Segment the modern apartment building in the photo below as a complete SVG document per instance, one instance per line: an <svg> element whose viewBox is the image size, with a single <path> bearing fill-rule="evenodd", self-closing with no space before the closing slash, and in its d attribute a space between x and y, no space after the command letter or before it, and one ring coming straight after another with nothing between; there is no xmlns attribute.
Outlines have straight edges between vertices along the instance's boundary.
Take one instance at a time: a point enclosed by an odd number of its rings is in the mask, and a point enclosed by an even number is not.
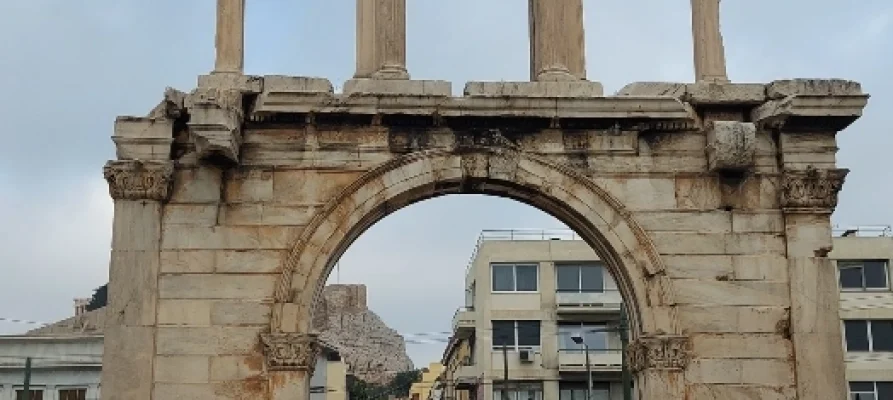
<svg viewBox="0 0 893 400"><path fill-rule="evenodd" d="M837 263L840 303L840 315L845 347L846 376L849 384L851 400L876 400L893 399L893 293L891 283L890 265L893 260L893 232L890 227L862 227L835 231L833 250L829 255Z"/></svg>
<svg viewBox="0 0 893 400"><path fill-rule="evenodd" d="M573 342L573 335L581 335L588 348L594 384L593 400L621 400L621 345L617 329L620 321L621 297L612 278L591 248L570 231L484 231L481 236L466 273L466 305L456 312L453 321L454 334L444 354L444 400L502 400L504 390L510 400L582 400L586 398L587 378L584 345Z"/></svg>

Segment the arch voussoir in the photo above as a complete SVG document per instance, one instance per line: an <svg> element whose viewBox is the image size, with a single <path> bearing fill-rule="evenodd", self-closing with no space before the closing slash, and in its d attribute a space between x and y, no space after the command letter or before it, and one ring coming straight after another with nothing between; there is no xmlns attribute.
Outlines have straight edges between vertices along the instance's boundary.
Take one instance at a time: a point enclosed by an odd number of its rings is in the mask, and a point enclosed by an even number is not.
<svg viewBox="0 0 893 400"><path fill-rule="evenodd" d="M664 268L652 243L637 232L644 233L621 203L585 176L573 170L530 154L508 149L493 150L480 148L458 154L448 151L429 151L414 153L394 159L364 174L321 208L294 243L284 262L277 290L276 303L295 303L290 307L275 307L276 312L299 313L291 316L274 315L272 331L294 331L294 326L276 326L291 321L311 318L313 305L335 261L353 240L375 222L401 207L446 192L462 192L469 189L462 186L466 179L482 180L487 186L476 186L476 191L512 198L536 206L557 217L579 232L608 263L635 316L635 328L642 332L672 332L675 324L664 310L660 316L651 314L651 306L672 304L672 286L657 273Z"/></svg>

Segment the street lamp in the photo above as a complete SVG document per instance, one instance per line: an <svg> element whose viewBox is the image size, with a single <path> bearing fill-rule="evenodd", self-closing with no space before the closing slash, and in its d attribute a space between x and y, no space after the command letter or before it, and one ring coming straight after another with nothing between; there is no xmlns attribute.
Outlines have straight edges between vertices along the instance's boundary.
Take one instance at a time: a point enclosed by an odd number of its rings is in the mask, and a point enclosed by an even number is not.
<svg viewBox="0 0 893 400"><path fill-rule="evenodd" d="M593 385L590 360L589 349L588 345L584 342L583 337L581 333L578 333L571 336L572 340L578 345L582 344L584 347L587 378L587 385L586 400L592 400L592 395Z"/></svg>

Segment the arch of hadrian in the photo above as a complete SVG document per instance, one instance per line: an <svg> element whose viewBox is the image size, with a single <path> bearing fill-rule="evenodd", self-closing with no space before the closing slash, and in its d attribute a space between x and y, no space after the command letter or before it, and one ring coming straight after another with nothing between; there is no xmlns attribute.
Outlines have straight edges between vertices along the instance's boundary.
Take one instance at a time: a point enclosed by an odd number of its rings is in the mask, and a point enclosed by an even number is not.
<svg viewBox="0 0 893 400"><path fill-rule="evenodd" d="M395 210L420 200L453 193L481 193L517 199L548 212L579 232L609 265L631 309L634 343L629 355L640 399L844 399L846 395L834 271L826 256L831 247L830 218L848 170L835 168L836 135L860 116L868 97L855 82L836 80L786 80L757 85L728 82L719 27L719 0L692 0L696 83L632 83L615 95L603 96L601 84L585 79L582 0L531 0L531 82L470 82L461 97L452 97L449 82L411 80L405 66L405 0L358 0L357 74L338 95L324 78L243 75L244 0L219 0L216 69L187 94L171 90L147 117L119 117L114 128L117 157L104 168L115 205L110 281L111 322L107 328L102 391L104 399L306 399L316 345L309 325L313 303L335 261L364 229Z"/></svg>

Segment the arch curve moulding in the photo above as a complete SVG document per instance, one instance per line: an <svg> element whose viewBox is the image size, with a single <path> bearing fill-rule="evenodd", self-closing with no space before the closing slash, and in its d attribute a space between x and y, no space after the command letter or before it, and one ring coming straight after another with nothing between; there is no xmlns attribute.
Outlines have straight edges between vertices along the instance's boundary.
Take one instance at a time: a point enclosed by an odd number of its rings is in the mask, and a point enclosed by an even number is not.
<svg viewBox="0 0 893 400"><path fill-rule="evenodd" d="M674 294L662 260L650 238L620 201L583 174L558 163L498 143L493 146L459 146L455 149L422 151L397 157L367 172L329 201L318 212L291 246L275 289L271 331L276 332L308 332L314 303L335 263L352 242L369 227L392 212L416 202L443 195L465 193L485 194L509 198L534 206L556 217L580 234L609 266L630 309L633 335L652 334L675 334Z"/></svg>

